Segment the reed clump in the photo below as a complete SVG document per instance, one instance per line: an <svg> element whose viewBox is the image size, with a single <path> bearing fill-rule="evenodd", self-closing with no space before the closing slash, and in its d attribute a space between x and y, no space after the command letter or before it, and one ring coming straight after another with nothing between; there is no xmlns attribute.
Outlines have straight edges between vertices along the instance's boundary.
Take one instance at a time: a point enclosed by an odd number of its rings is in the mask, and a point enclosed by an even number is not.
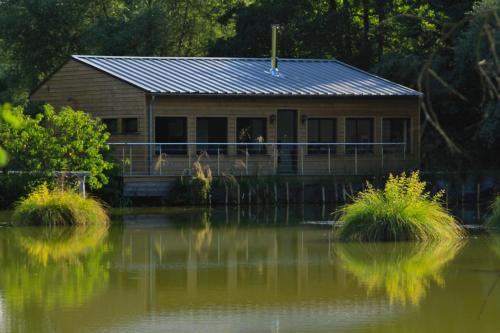
<svg viewBox="0 0 500 333"><path fill-rule="evenodd" d="M498 195L492 205L491 208L492 213L487 220L486 225L489 228L500 228L500 195Z"/></svg>
<svg viewBox="0 0 500 333"><path fill-rule="evenodd" d="M60 226L64 225L73 226L100 225L109 225L109 218L102 203L93 198L84 198L74 191L68 190L50 190L46 184L42 184L26 197L17 204L14 211L13 218L15 223L22 224L48 226Z"/></svg>
<svg viewBox="0 0 500 333"><path fill-rule="evenodd" d="M354 197L352 203L345 206L338 211L340 220L339 238L343 240L368 241L400 241L413 240L424 241L462 238L465 234L464 230L440 203L444 192L439 192L432 196L425 190L426 183L420 180L419 172L414 172L408 176L404 173L398 176L390 175L383 189L375 189L371 184L367 184L367 188Z"/></svg>

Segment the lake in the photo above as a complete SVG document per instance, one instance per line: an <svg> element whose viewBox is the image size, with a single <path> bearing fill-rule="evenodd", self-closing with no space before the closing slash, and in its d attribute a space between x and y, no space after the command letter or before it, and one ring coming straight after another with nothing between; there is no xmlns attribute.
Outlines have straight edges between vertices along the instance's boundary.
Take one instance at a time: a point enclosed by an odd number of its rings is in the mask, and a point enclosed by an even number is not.
<svg viewBox="0 0 500 333"><path fill-rule="evenodd" d="M333 241L331 227L320 222L329 219L330 207L314 207L218 209L210 211L199 209L138 209L117 211L113 218L121 223L110 228L64 228L0 227L0 332L322 332L500 332L500 235L478 234L463 242L417 243L378 243L374 244L340 243Z"/></svg>

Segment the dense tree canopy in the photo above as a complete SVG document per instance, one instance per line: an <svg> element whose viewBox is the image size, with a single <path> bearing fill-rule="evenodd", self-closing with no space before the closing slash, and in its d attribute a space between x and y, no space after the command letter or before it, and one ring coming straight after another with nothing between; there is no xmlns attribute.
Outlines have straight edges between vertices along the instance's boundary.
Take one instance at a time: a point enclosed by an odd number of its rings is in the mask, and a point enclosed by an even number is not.
<svg viewBox="0 0 500 333"><path fill-rule="evenodd" d="M104 125L98 120L92 119L88 114L81 111L74 111L69 106L57 112L49 105L45 105L42 112L33 117L26 115L22 107L15 108L12 113L20 123L17 127L9 123L0 123L0 141L8 155L10 160L5 170L26 171L38 173L52 177L54 171L89 171L88 183L92 188L96 189L109 182L105 172L113 167L104 157L105 153L110 149L106 143L109 136Z"/></svg>
<svg viewBox="0 0 500 333"><path fill-rule="evenodd" d="M32 89L72 54L179 56L269 56L271 23L280 23L279 52L280 57L336 58L425 92L424 110L423 154L425 167L489 167L500 164L496 156L500 151L499 71L498 42L500 35L500 6L498 0L306 0L41 0L2 0L0 4L0 100L24 104ZM460 165L451 165L448 161L456 161ZM443 154L443 147L447 147L448 154Z"/></svg>

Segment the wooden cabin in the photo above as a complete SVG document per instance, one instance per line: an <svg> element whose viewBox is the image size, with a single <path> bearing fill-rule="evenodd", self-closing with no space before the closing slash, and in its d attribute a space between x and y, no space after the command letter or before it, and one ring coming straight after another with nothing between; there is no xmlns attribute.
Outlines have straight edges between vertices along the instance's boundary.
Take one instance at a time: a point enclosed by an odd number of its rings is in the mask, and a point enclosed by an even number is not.
<svg viewBox="0 0 500 333"><path fill-rule="evenodd" d="M215 174L228 173L248 175L262 174L335 175L369 174L418 168L420 148L419 136L420 126L419 104L421 93L335 60L281 59L271 67L270 59L242 58L178 58L85 56L75 55L43 82L31 95L31 100L47 102L58 108L69 105L101 119L107 126L111 134L110 140L125 177L178 176L190 171L195 160L210 166Z"/></svg>

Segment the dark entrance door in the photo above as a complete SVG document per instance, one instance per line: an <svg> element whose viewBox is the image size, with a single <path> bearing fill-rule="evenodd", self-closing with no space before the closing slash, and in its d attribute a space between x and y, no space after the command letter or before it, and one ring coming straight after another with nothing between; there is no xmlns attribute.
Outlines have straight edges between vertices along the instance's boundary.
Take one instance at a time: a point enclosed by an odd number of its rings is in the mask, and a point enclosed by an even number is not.
<svg viewBox="0 0 500 333"><path fill-rule="evenodd" d="M297 110L278 110L277 117L277 143L286 143L286 145L278 145L278 172L282 174L289 174L297 172L297 146L292 144L297 142Z"/></svg>

